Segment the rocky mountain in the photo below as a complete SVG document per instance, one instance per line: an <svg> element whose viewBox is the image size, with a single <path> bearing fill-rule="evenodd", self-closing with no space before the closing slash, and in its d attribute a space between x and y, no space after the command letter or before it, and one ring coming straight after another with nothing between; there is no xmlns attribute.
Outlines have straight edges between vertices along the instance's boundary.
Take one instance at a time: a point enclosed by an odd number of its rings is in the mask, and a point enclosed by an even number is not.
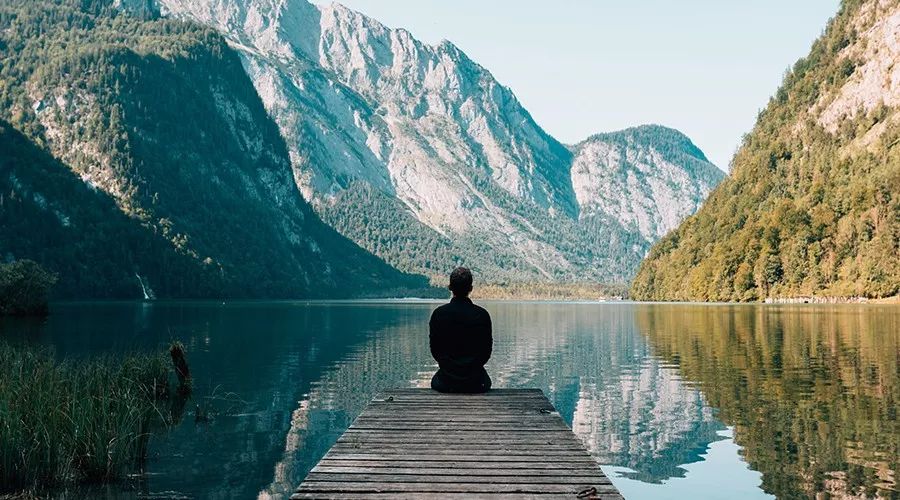
<svg viewBox="0 0 900 500"><path fill-rule="evenodd" d="M825 296L887 297L900 293L900 76L900 3L896 0L844 1L822 36L813 45L809 55L795 64L733 159L731 177L718 186L699 212L654 246L632 284L632 295L640 299L667 300L761 300L768 297Z"/></svg>
<svg viewBox="0 0 900 500"><path fill-rule="evenodd" d="M652 242L665 235L700 207L710 189L722 180L723 175L687 137L675 130L657 126L642 126L617 132L596 135L573 147L574 156L571 168L572 183L582 218L601 215L615 219L629 231L638 233L645 241Z"/></svg>
<svg viewBox="0 0 900 500"><path fill-rule="evenodd" d="M139 16L121 14L122 1L0 1L0 98L4 149L0 164L0 229L0 253L5 259L32 258L61 274L60 295L80 297L138 297L146 295L173 296L291 297L360 295L393 287L424 286L425 280L399 273L324 224L297 191L288 150L236 54L216 32L202 26L158 18L150 2L125 2L129 8L143 7Z"/></svg>
<svg viewBox="0 0 900 500"><path fill-rule="evenodd" d="M595 136L576 146L564 146L539 127L511 91L449 41L429 46L402 29L392 29L338 4L319 6L300 0L156 0L155 8L164 16L193 20L218 30L240 54L243 66L287 143L296 184L320 215L340 232L401 270L424 274L442 282L447 269L455 263L465 263L490 282L565 281L628 281L651 243L693 212L723 176L686 137L673 130L651 126Z"/></svg>

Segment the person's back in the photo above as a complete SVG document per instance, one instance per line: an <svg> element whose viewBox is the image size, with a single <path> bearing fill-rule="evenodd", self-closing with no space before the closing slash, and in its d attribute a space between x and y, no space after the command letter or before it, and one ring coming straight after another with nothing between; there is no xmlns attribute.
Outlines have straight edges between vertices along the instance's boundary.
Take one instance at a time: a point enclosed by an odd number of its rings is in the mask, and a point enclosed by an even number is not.
<svg viewBox="0 0 900 500"><path fill-rule="evenodd" d="M441 392L484 392L490 389L491 381L484 367L492 352L492 329L490 315L486 310L472 303L468 296L472 288L472 276L468 269L458 268L451 274L450 288L453 293L451 302L437 308L432 314L430 322L430 345L432 354L440 367L432 380L432 388Z"/></svg>

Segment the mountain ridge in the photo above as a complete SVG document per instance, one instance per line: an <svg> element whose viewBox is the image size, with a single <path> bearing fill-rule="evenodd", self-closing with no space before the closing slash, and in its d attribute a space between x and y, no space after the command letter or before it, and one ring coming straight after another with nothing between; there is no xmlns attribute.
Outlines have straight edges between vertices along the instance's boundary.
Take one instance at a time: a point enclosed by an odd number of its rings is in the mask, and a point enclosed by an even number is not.
<svg viewBox="0 0 900 500"><path fill-rule="evenodd" d="M724 173L714 167L698 175L684 171L645 141L633 143L641 152L610 146L625 177L620 180L630 194L640 194L633 207L617 190L591 183L591 175L573 178L577 147L564 145L543 130L508 88L449 41L433 45L417 41L407 30L390 28L345 6L262 0L156 0L162 15L192 20L219 30L240 53L246 70L288 144L297 186L320 215L340 232L401 270L424 274L439 282L449 266L466 263L489 282L552 281L556 282L627 281L650 244L698 206ZM407 235L394 234L389 227L397 218L385 208L385 203L402 212ZM418 256L404 256L402 251L387 251L399 237L420 250ZM629 206L625 221L612 209ZM356 213L380 214L362 222ZM589 198L602 192L614 202ZM603 170L606 165L593 165L593 174ZM684 156L708 163L702 153L700 157ZM359 188L360 181L375 189Z"/></svg>

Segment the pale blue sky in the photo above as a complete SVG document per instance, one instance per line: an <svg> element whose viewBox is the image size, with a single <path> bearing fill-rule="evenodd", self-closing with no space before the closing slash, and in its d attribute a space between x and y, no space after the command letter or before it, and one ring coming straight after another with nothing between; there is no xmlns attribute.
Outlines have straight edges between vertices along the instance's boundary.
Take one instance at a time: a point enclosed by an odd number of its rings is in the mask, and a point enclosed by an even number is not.
<svg viewBox="0 0 900 500"><path fill-rule="evenodd" d="M393 27L405 27L418 38L432 44L448 38L512 90L543 128L565 143L575 143L595 133L655 122L678 129L687 134L717 165L726 170L742 135L750 130L759 111L778 87L786 69L807 53L812 42L822 32L828 19L837 12L839 0L541 0L347 0L339 2Z"/></svg>

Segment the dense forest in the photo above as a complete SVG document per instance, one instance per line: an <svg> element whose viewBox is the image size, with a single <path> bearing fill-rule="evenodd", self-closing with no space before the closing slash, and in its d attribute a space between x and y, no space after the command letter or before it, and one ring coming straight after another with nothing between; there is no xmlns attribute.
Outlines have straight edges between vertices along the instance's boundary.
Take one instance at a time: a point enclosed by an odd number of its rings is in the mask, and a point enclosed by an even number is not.
<svg viewBox="0 0 900 500"><path fill-rule="evenodd" d="M532 202L516 198L493 183L485 173L474 169L467 173L479 190L496 203L516 216L511 222L518 230L534 236L548 256L544 262L568 262L550 268L532 260L518 250L512 235L508 245L497 247L491 243L503 235L499 227L488 233L472 229L463 234L441 234L419 222L403 203L363 182L356 182L336 195L322 211L324 221L371 252L402 271L429 276L434 284L445 283L448 269L456 265L469 266L477 276L496 286L510 289L521 285L542 283L573 284L573 290L584 284L596 284L599 277L604 284L624 284L633 275L640 261L639 256L649 248L649 242L632 228L627 228L613 218L597 213L575 219L563 216L550 218Z"/></svg>
<svg viewBox="0 0 900 500"><path fill-rule="evenodd" d="M731 176L715 189L701 210L654 246L640 268L631 288L632 297L647 300L757 301L770 297L801 296L858 296L878 298L900 293L900 119L888 72L895 62L888 19L897 17L898 2L844 0L840 11L806 56L793 66L732 161ZM866 91L880 99L876 105L859 99Z"/></svg>
<svg viewBox="0 0 900 500"><path fill-rule="evenodd" d="M0 160L0 231L0 255L4 260L32 258L59 275L58 297L140 297L145 283L161 297L210 296L263 297L351 296L426 286L425 279L400 273L327 227L303 200L295 186L286 147L233 50L213 30L186 22L121 13L111 0L0 0L0 117L4 156Z"/></svg>

